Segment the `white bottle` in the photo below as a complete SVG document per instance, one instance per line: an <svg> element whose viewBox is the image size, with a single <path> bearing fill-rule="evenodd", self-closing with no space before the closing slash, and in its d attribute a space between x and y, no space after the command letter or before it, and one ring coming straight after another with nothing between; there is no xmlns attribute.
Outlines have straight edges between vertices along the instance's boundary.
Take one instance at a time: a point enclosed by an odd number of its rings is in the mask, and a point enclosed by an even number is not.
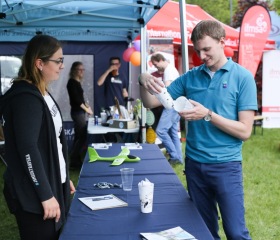
<svg viewBox="0 0 280 240"><path fill-rule="evenodd" d="M153 93L156 97L166 109L172 109L174 105L173 100L170 94L168 93L166 88L162 88L162 91L159 93ZM140 78L146 81L148 79L154 77L147 73L142 73L140 76Z"/></svg>
<svg viewBox="0 0 280 240"><path fill-rule="evenodd" d="M106 123L107 121L107 115L104 109L100 114L101 116L101 123Z"/></svg>
<svg viewBox="0 0 280 240"><path fill-rule="evenodd" d="M172 109L174 105L173 100L169 93L168 93L166 88L163 88L161 92L157 94L154 93L154 94L157 98L162 104L164 107L164 108L168 109Z"/></svg>

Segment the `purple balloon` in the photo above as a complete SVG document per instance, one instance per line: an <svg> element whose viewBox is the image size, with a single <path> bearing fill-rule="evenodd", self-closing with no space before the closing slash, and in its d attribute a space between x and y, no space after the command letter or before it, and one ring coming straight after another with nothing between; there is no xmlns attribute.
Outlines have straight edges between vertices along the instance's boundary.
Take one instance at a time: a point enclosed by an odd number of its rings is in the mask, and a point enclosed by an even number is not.
<svg viewBox="0 0 280 240"><path fill-rule="evenodd" d="M135 42L134 40L134 46L135 50L140 52L140 47L141 49L140 44L140 40L136 40Z"/></svg>

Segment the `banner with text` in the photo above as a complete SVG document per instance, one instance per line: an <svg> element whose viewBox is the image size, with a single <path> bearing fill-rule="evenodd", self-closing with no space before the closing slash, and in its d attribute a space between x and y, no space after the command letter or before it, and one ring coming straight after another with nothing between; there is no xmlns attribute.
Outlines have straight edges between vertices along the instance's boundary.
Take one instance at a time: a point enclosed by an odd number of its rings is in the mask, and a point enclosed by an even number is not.
<svg viewBox="0 0 280 240"><path fill-rule="evenodd" d="M268 36L270 32L271 27L271 23L270 16L267 10L263 7L259 5L256 5L249 8L246 12L243 18L240 30L239 42L238 63L247 69L255 76L258 66L260 62L265 45Z"/></svg>
<svg viewBox="0 0 280 240"><path fill-rule="evenodd" d="M263 127L268 128L280 128L280 99L279 95L280 89L280 65L278 60L280 59L280 50L270 50L272 51L265 52L263 56L263 75L262 88L262 114L264 117L263 123Z"/></svg>

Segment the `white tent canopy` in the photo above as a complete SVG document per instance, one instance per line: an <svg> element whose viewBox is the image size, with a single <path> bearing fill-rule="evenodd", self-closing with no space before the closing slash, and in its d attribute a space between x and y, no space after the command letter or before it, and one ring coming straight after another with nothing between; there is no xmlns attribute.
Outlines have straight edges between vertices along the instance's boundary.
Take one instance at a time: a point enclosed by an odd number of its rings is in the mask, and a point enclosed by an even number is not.
<svg viewBox="0 0 280 240"><path fill-rule="evenodd" d="M144 0L140 1L134 0L94 0L90 1L64 0L6 0L0 2L0 35L2 41L21 42L27 41L36 34L46 34L54 36L60 40L79 41L125 41L129 42L139 35L142 27L146 25L151 18L168 0Z"/></svg>

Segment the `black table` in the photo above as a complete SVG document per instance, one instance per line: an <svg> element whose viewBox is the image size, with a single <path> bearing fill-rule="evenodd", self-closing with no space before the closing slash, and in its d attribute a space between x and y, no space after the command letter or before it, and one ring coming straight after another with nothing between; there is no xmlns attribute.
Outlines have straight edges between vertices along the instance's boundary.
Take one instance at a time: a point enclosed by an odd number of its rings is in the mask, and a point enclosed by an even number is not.
<svg viewBox="0 0 280 240"><path fill-rule="evenodd" d="M93 240L141 240L139 232L155 232L179 226L193 235L200 240L209 240L213 239L210 233L179 179L157 145L149 144L142 144L143 150L130 150L130 154L141 157L141 161L134 163L128 163L126 162L119 166L110 166L110 162L101 161L89 163L87 155L82 168L77 188L70 210L66 224L61 235L60 240L84 240L88 239ZM128 203L127 207L108 209L93 211L78 200L78 198L92 196L105 195L107 194L113 194ZM140 203L138 191L138 183L146 178L155 184L153 212L149 214L143 214L140 210ZM133 167L135 170L134 174L133 189L131 192L126 192L121 189L116 188L112 189L96 189L92 184L105 181L112 183L121 183L120 168L124 167ZM115 144L107 150L97 150L100 156L116 156L121 150L122 144Z"/></svg>

